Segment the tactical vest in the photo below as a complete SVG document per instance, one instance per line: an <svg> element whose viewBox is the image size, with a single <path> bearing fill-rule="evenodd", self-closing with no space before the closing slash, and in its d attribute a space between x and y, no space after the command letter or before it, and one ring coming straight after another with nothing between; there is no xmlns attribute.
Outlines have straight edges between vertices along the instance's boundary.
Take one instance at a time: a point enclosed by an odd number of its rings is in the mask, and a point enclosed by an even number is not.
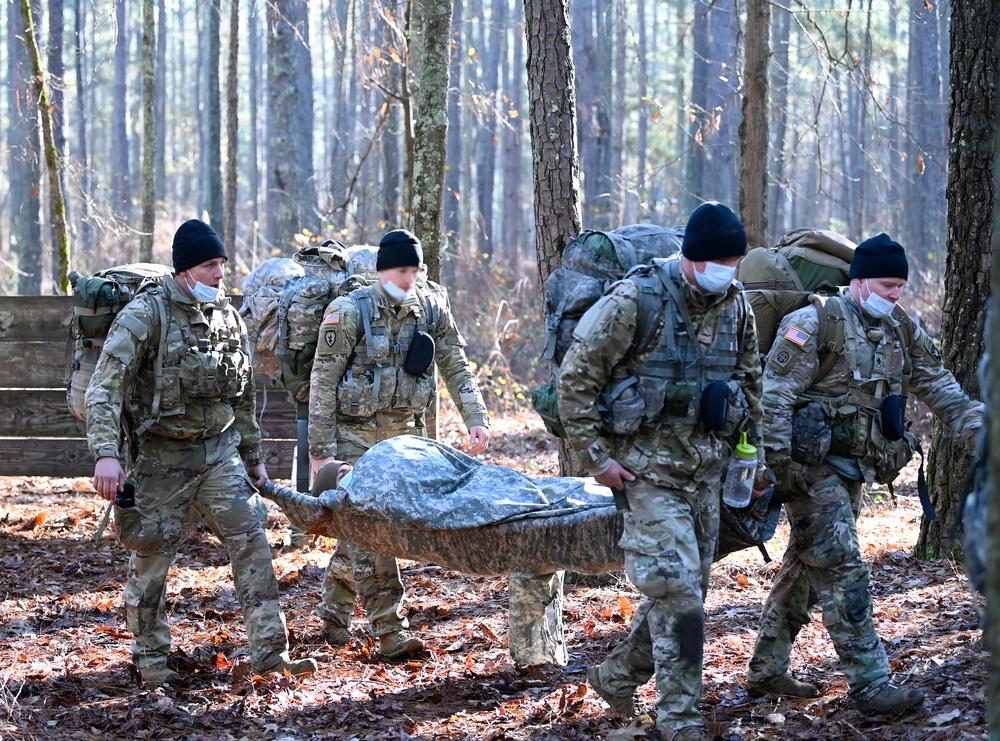
<svg viewBox="0 0 1000 741"><path fill-rule="evenodd" d="M908 393L911 364L908 349L913 340L914 330L912 322L900 307L893 313L898 325L888 330L882 325L883 337L873 354L871 375L867 378L862 376L858 355L859 342L869 340L859 338L855 332L844 332L841 355L848 361L847 392L838 396L824 395L814 386L800 396L799 406L815 401L821 405L832 427L830 454L856 458L861 466L875 470L877 482L890 484L913 456L914 440L909 432L901 440L891 441L883 435L881 409L887 396L898 394L905 397ZM847 321L857 324L859 320L848 320L846 315L854 313L844 304L845 298L838 296L827 298L827 303L836 305L837 313ZM898 352L902 353L901 369L895 371L893 362Z"/></svg>
<svg viewBox="0 0 1000 741"><path fill-rule="evenodd" d="M623 424L629 416L628 407L641 407L641 421L658 426L675 425L695 425L699 420L702 392L710 383L731 381L738 361L739 349L739 331L746 312L742 297L729 301L718 316L713 343L706 350L692 333L694 328L684 295L679 260L675 258L655 259L652 266L639 269L631 279L638 281L641 291L656 290L665 297L662 329L655 347L639 359L637 368L628 370L628 377L622 380L613 378L608 391L601 403L618 429L608 430L615 434L629 434L634 431ZM638 427L638 421L629 427Z"/></svg>
<svg viewBox="0 0 1000 741"><path fill-rule="evenodd" d="M203 312L209 324L204 337L197 337L184 310L173 311L167 298L159 288L151 288L147 290L153 303L154 315L159 317L153 330L153 336L166 332L154 352L149 353L140 366L137 388L138 406L134 413L137 428L135 434L140 435L162 418L185 413L186 405L195 402L209 402L237 397L243 393L252 377L251 363L235 311L228 306L203 305ZM206 429L224 426L231 421L221 417L232 416L231 408L221 407L211 414L220 418L204 420Z"/></svg>
<svg viewBox="0 0 1000 741"><path fill-rule="evenodd" d="M426 331L433 337L436 333L442 311L440 294L432 288L416 287L417 304L424 309L419 313L410 310L401 319L394 335L391 331L385 316L376 303L372 286L367 286L354 291L348 295L357 307L360 333L345 374L338 387L338 412L353 417L371 417L375 412L400 411L419 414L425 411L431 403L435 389L434 374L430 371L416 377L405 372L402 367L415 334Z"/></svg>

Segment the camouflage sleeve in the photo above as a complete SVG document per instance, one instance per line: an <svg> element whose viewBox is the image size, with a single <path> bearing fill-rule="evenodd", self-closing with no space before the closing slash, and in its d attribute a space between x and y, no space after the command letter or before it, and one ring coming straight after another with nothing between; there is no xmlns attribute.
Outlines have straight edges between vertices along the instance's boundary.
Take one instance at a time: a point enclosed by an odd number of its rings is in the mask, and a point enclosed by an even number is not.
<svg viewBox="0 0 1000 741"><path fill-rule="evenodd" d="M939 351L928 334L917 326L913 343L908 350L912 364L910 390L920 401L924 402L963 443L972 443L982 424L982 419L985 408L982 402L972 400L962 388L952 373L945 368Z"/></svg>
<svg viewBox="0 0 1000 741"><path fill-rule="evenodd" d="M490 421L485 403L464 350L466 344L454 320L449 304L445 298L436 330L435 345L435 361L451 397L456 404L467 427L479 426L489 428Z"/></svg>
<svg viewBox="0 0 1000 741"><path fill-rule="evenodd" d="M761 397L762 393L762 369L760 361L757 335L752 308L744 295L740 293L739 300L744 304L743 325L739 333L739 343L737 363L733 378L740 384L747 402L747 412L752 423L751 442L757 444L761 443L762 429Z"/></svg>
<svg viewBox="0 0 1000 741"><path fill-rule="evenodd" d="M249 380L242 394L229 400L234 412L234 428L241 436L239 452L248 465L252 465L263 460L262 434L256 416L256 388L253 370L251 365ZM238 329L247 357L251 357L248 334L245 324L234 308L229 307Z"/></svg>
<svg viewBox="0 0 1000 741"><path fill-rule="evenodd" d="M319 333L316 352L310 377L309 417L308 430L310 454L313 458L325 458L337 455L337 395L340 382L347 370L348 362L357 343L359 318L355 303L347 297L341 297L334 300L326 309Z"/></svg>
<svg viewBox="0 0 1000 741"><path fill-rule="evenodd" d="M582 464L593 476L607 470L610 457L607 442L602 439L601 420L597 407L598 396L611 377L612 371L628 352L635 337L639 295L637 285L631 281L623 281L599 300L585 313L574 331L574 340L567 351L560 367L557 384L559 415L565 429L569 444L580 454Z"/></svg>
<svg viewBox="0 0 1000 741"><path fill-rule="evenodd" d="M763 435L763 445L767 462L772 469L780 470L790 459L793 417L797 399L813 385L820 363L816 336L819 326L819 319L815 308L810 306L792 313L785 317L777 330L775 342L770 351L763 372L762 394L760 402L763 418L767 420Z"/></svg>
<svg viewBox="0 0 1000 741"><path fill-rule="evenodd" d="M116 317L109 332L86 393L85 402L87 410L87 434L88 446L95 459L102 457L119 457L123 412L125 408L125 394L134 382L138 368L138 360L144 357L150 344L156 340L150 336L154 324L153 309L144 298L140 297L126 306Z"/></svg>

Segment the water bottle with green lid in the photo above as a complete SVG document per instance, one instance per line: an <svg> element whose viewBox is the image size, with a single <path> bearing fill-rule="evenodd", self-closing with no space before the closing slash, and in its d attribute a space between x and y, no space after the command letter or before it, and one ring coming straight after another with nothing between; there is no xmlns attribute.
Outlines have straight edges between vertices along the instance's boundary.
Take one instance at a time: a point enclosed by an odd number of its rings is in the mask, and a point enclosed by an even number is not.
<svg viewBox="0 0 1000 741"><path fill-rule="evenodd" d="M723 488L722 499L724 503L733 508L743 508L750 504L757 464L757 450L755 446L747 442L747 433L742 433L729 465Z"/></svg>

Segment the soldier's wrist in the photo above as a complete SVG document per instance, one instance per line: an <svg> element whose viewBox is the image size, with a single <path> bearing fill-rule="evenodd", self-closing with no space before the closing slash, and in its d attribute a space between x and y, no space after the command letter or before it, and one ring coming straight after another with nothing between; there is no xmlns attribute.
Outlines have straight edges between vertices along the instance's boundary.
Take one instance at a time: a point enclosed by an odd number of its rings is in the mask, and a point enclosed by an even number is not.
<svg viewBox="0 0 1000 741"><path fill-rule="evenodd" d="M95 461L105 457L118 458L119 456L119 451L117 445L107 445L96 449L94 452Z"/></svg>

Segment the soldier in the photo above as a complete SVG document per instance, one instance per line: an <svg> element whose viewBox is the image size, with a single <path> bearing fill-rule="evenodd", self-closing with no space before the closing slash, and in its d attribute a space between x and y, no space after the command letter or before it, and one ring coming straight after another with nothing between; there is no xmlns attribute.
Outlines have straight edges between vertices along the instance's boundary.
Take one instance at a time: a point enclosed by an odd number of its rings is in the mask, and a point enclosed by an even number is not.
<svg viewBox="0 0 1000 741"><path fill-rule="evenodd" d="M940 355L927 333L915 326L897 302L908 277L908 264L903 247L883 233L859 244L849 269L851 281L825 307L843 329L843 347L829 373L817 379L817 371L823 359L817 335L820 323L815 305L793 312L783 320L765 366L762 406L770 423L763 438L768 460L780 480L776 492L784 497L791 530L790 543L763 610L762 620L749 668L748 687L751 693L809 698L819 695L817 686L789 676L791 645L802 626L809 622L813 605L819 601L824 623L847 676L850 697L862 712L893 715L919 705L924 697L920 691L891 685L887 655L874 629L868 569L861 556L856 524L864 480L890 483L914 453L903 415L907 392L911 389L960 439L971 439L981 424L982 405L970 399L942 363ZM808 406L810 414L796 413Z"/></svg>
<svg viewBox="0 0 1000 741"><path fill-rule="evenodd" d="M619 715L637 716L636 689L654 675L659 695L656 731L663 739L693 741L708 738L698 706L703 686L702 669L704 602L719 529L720 491L727 446L742 420L748 418L759 426L760 364L752 312L734 278L736 265L747 249L746 232L736 215L721 203L708 202L695 209L688 222L679 258L658 259L613 286L581 319L560 369L558 384L559 411L569 442L580 456L584 467L599 483L626 492L628 506L621 542L628 576L647 599L636 611L630 633L601 664L588 670L588 681ZM655 346L649 352L636 352L641 291L654 291L661 300L663 315ZM640 391L608 401L606 388L636 387ZM599 407L611 409L603 419Z"/></svg>
<svg viewBox="0 0 1000 741"><path fill-rule="evenodd" d="M471 455L485 451L490 439L488 413L463 349L466 344L455 324L444 289L417 281L423 261L420 240L404 229L389 231L380 242L377 258L378 282L334 300L327 309L320 330L310 387L309 440L314 474L335 456L352 464L377 442L403 434L426 435L423 415L434 398L435 380L432 364L436 364L469 429ZM332 646L347 645L351 640L350 623L357 591L361 593L369 623L384 656L394 658L423 651L423 642L406 632L408 622L401 612L403 589L396 559L357 550L353 545L340 540L326 571L319 610L325 638Z"/></svg>
<svg viewBox="0 0 1000 741"><path fill-rule="evenodd" d="M167 573L174 559L189 508L201 515L227 548L246 625L254 671L310 675L317 669L314 659L289 659L287 633L268 543L252 501L254 488L267 481L259 428L255 418L255 390L245 326L225 296L221 283L227 258L221 239L206 223L193 219L179 226L173 240L174 275L164 278L162 287L144 291L122 309L109 332L86 395L88 445L96 459L94 487L109 502L129 484L134 490L134 508L116 508L116 530L126 528L120 520L132 523L134 544L124 596L127 624L133 635L132 658L148 685L176 682L179 676L166 665L172 640L164 608ZM122 432L129 436L127 475L120 462Z"/></svg>

